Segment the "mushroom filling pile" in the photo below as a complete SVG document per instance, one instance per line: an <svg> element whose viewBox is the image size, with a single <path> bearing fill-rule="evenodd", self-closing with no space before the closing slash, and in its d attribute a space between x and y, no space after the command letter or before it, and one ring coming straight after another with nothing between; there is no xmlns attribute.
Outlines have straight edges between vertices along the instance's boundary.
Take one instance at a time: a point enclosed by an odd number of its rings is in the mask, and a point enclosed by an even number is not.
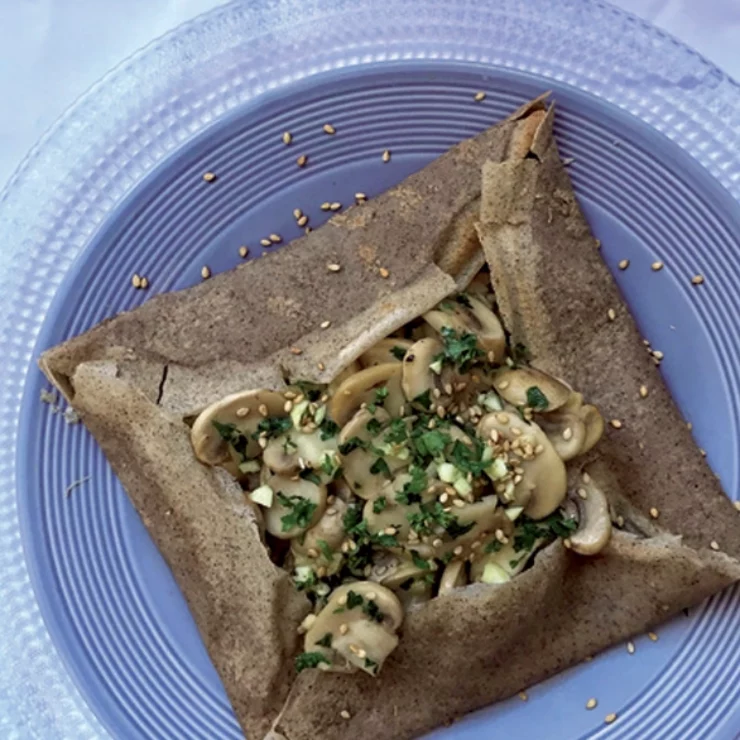
<svg viewBox="0 0 740 740"><path fill-rule="evenodd" d="M193 451L202 462L224 467L241 482L274 562L291 571L297 589L306 593L314 607L301 626L306 650L296 658L296 667L345 672L361 670L375 676L397 644L405 611L470 584L504 584L525 570L535 552L559 537L574 551L586 556L598 553L609 541L611 525L606 497L585 474L582 485L568 497L567 462L589 451L599 441L605 426L599 411L563 382L529 365L522 347L510 349L484 273L465 292L449 298L396 334L377 343L328 386L296 382L285 391L251 390L231 395L203 410L192 427Z"/></svg>

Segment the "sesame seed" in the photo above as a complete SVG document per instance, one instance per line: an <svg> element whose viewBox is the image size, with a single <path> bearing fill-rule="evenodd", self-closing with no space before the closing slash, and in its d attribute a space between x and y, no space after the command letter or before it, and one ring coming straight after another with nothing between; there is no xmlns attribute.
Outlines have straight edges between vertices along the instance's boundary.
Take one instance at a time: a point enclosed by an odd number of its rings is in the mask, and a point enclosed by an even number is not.
<svg viewBox="0 0 740 740"><path fill-rule="evenodd" d="M328 328L331 324L332 323L328 320L321 322L320 327L320 328L324 329Z"/></svg>
<svg viewBox="0 0 740 740"><path fill-rule="evenodd" d="M658 519L660 514L658 509L656 507L652 507L649 511L650 516L654 519Z"/></svg>
<svg viewBox="0 0 740 740"><path fill-rule="evenodd" d="M333 211L337 211L341 209L343 205L339 202L332 202L330 205L330 210Z"/></svg>
<svg viewBox="0 0 740 740"><path fill-rule="evenodd" d="M496 419L500 424L505 425L509 423L509 418L508 414L501 412L496 414Z"/></svg>
<svg viewBox="0 0 740 740"><path fill-rule="evenodd" d="M573 431L571 427L566 427L566 429L562 431L562 436L564 440L568 441L572 439L573 435Z"/></svg>
<svg viewBox="0 0 740 740"><path fill-rule="evenodd" d="M601 240L597 239L595 241L595 245L596 249L600 249L602 245L602 244Z"/></svg>
<svg viewBox="0 0 740 740"><path fill-rule="evenodd" d="M645 399L648 395L648 389L646 385L642 385L639 390L639 394L641 398Z"/></svg>
<svg viewBox="0 0 740 740"><path fill-rule="evenodd" d="M238 252L241 258L246 258L249 252L248 247L244 246L240 246Z"/></svg>
<svg viewBox="0 0 740 740"><path fill-rule="evenodd" d="M302 354L303 350L297 347L291 347L290 352L295 355L299 355Z"/></svg>
<svg viewBox="0 0 740 740"><path fill-rule="evenodd" d="M587 500L588 499L588 495L587 491L583 488L578 488L577 493L579 497L583 500Z"/></svg>
<svg viewBox="0 0 740 740"><path fill-rule="evenodd" d="M584 471L581 476L583 482L587 484L589 484L591 481L590 475L586 472Z"/></svg>
<svg viewBox="0 0 740 740"><path fill-rule="evenodd" d="M630 263L631 262L627 259L622 259L618 264L620 270L625 270L629 267Z"/></svg>
<svg viewBox="0 0 740 740"><path fill-rule="evenodd" d="M334 263L331 263L327 264L327 270L331 272L339 272L341 268L340 264Z"/></svg>
<svg viewBox="0 0 740 740"><path fill-rule="evenodd" d="M142 276L140 285L141 289L147 289L149 285L148 277Z"/></svg>
<svg viewBox="0 0 740 740"><path fill-rule="evenodd" d="M615 713L611 713L607 715L606 714L605 720L604 720L606 724L610 724L614 722L617 718L617 714Z"/></svg>
<svg viewBox="0 0 740 740"><path fill-rule="evenodd" d="M317 550L313 548L308 548L307 553L308 557L313 558L317 558L319 554Z"/></svg>
<svg viewBox="0 0 740 740"><path fill-rule="evenodd" d="M282 136L282 140L285 145L287 145L291 144L293 138L291 133L289 131L285 131Z"/></svg>
<svg viewBox="0 0 740 740"><path fill-rule="evenodd" d="M236 416L239 418L245 418L250 412L250 408L248 407L239 407L236 412Z"/></svg>
<svg viewBox="0 0 740 740"><path fill-rule="evenodd" d="M259 446L263 449L265 449L267 445L267 439L264 437L259 437L258 442Z"/></svg>
<svg viewBox="0 0 740 740"><path fill-rule="evenodd" d="M655 642L659 639L657 634L654 632L648 632L648 637L651 641Z"/></svg>
<svg viewBox="0 0 740 740"><path fill-rule="evenodd" d="M301 208L297 208L293 210L293 216L296 220L300 218L303 214Z"/></svg>
<svg viewBox="0 0 740 740"><path fill-rule="evenodd" d="M308 156L304 154L302 154L296 159L296 163L299 167L303 167L307 164L308 160Z"/></svg>
<svg viewBox="0 0 740 740"><path fill-rule="evenodd" d="M203 174L203 180L210 183L210 182L214 182L217 178L217 176L212 172L209 171Z"/></svg>
<svg viewBox="0 0 740 740"><path fill-rule="evenodd" d="M629 641L627 644L627 651L630 655L635 653L635 646L633 642Z"/></svg>
<svg viewBox="0 0 740 740"><path fill-rule="evenodd" d="M382 156L382 161L385 163L389 162L391 158L391 154L390 150L387 149L383 151Z"/></svg>
<svg viewBox="0 0 740 740"><path fill-rule="evenodd" d="M211 271L209 267L207 266L203 266L201 270L201 276L203 280L208 279L211 275Z"/></svg>
<svg viewBox="0 0 740 740"><path fill-rule="evenodd" d="M320 207L322 209L320 210L326 211L330 210L331 206L331 203L329 202L323 202Z"/></svg>
<svg viewBox="0 0 740 740"><path fill-rule="evenodd" d="M131 281L132 285L135 289L139 289L141 286L141 279L139 275L135 273L132 277Z"/></svg>
<svg viewBox="0 0 740 740"><path fill-rule="evenodd" d="M720 547L716 540L712 540L710 543L710 548L715 551L719 551Z"/></svg>
<svg viewBox="0 0 740 740"><path fill-rule="evenodd" d="M660 361L664 358L664 353L661 351L657 350L653 352L652 351L652 355L655 360Z"/></svg>
<svg viewBox="0 0 740 740"><path fill-rule="evenodd" d="M349 597L345 594L339 597L338 602L339 606L346 606L348 598Z"/></svg>
<svg viewBox="0 0 740 740"><path fill-rule="evenodd" d="M385 267L381 267L380 269L379 267L379 273L382 278L386 279L389 277L390 273Z"/></svg>
<svg viewBox="0 0 740 740"><path fill-rule="evenodd" d="M518 695L521 700L526 702L528 700L528 696L526 692L525 691L521 691Z"/></svg>
<svg viewBox="0 0 740 740"><path fill-rule="evenodd" d="M343 719L348 720L351 718L351 714L345 709L340 712L340 715Z"/></svg>
<svg viewBox="0 0 740 740"><path fill-rule="evenodd" d="M264 404L260 404L258 407L258 412L264 417L268 417L269 413L268 407Z"/></svg>
<svg viewBox="0 0 740 740"><path fill-rule="evenodd" d="M476 102L480 102L484 100L486 96L486 92L480 91L476 93L475 92L474 99Z"/></svg>
<svg viewBox="0 0 740 740"><path fill-rule="evenodd" d="M498 388L501 390L505 390L509 385L510 384L508 380L504 380L499 383Z"/></svg>
<svg viewBox="0 0 740 740"><path fill-rule="evenodd" d="M619 514L616 518L616 522L618 527L623 528L625 523L624 517L620 515Z"/></svg>
<svg viewBox="0 0 740 740"><path fill-rule="evenodd" d="M304 215L301 215L297 220L297 224L300 228L301 227L305 226L308 222L308 216Z"/></svg>
<svg viewBox="0 0 740 740"><path fill-rule="evenodd" d="M396 528L392 526L391 526L384 528L384 534L391 535L391 536L396 534Z"/></svg>
<svg viewBox="0 0 740 740"><path fill-rule="evenodd" d="M651 268L653 271L657 271L661 270L664 266L663 262L659 261L656 261L652 263Z"/></svg>
<svg viewBox="0 0 740 740"><path fill-rule="evenodd" d="M589 710L594 709L597 705L597 700L594 698L590 698L587 702L585 707Z"/></svg>
<svg viewBox="0 0 740 740"><path fill-rule="evenodd" d="M610 308L607 313L610 321L614 321L616 318L616 311L612 308Z"/></svg>
<svg viewBox="0 0 740 740"><path fill-rule="evenodd" d="M282 242L282 238L279 234L273 233L271 234L270 234L269 238L272 243L277 244Z"/></svg>
<svg viewBox="0 0 740 740"><path fill-rule="evenodd" d="M336 130L334 126L328 123L323 125L323 130L326 134L331 135L335 134Z"/></svg>
<svg viewBox="0 0 740 740"><path fill-rule="evenodd" d="M261 246L266 247L268 247L272 245L272 243L268 238L264 238L260 240L260 242Z"/></svg>
<svg viewBox="0 0 740 740"><path fill-rule="evenodd" d="M342 623L339 627L339 631L341 635L345 635L348 633L349 629L348 625L346 623Z"/></svg>
<svg viewBox="0 0 740 740"><path fill-rule="evenodd" d="M740 501L737 501L733 502L733 505L736 510L740 512Z"/></svg>
<svg viewBox="0 0 740 740"><path fill-rule="evenodd" d="M363 202L367 199L367 195L363 192L356 192L354 196L355 200L359 202Z"/></svg>
<svg viewBox="0 0 740 740"><path fill-rule="evenodd" d="M618 419L613 419L610 421L610 425L615 429L621 429L623 425L621 421Z"/></svg>
<svg viewBox="0 0 740 740"><path fill-rule="evenodd" d="M707 453L706 452L703 448L699 448L699 451L702 457L706 457Z"/></svg>
<svg viewBox="0 0 740 740"><path fill-rule="evenodd" d="M284 405L284 408L283 406L285 412L288 413L292 410L293 406L293 404L292 400L287 400Z"/></svg>
<svg viewBox="0 0 740 740"><path fill-rule="evenodd" d="M693 285L699 285L703 284L705 279L703 275L699 274L698 274L693 277L691 281Z"/></svg>

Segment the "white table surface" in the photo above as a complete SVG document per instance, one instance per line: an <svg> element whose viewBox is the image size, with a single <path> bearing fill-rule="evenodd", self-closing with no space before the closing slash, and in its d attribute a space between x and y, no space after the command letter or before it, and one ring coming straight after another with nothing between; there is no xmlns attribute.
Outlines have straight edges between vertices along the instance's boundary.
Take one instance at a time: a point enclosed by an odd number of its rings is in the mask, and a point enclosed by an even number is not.
<svg viewBox="0 0 740 740"><path fill-rule="evenodd" d="M68 106L107 71L139 48L181 23L222 4L222 0L0 0L0 187L6 182L27 152ZM704 55L736 79L740 79L740 0L616 0L615 4L668 31Z"/></svg>

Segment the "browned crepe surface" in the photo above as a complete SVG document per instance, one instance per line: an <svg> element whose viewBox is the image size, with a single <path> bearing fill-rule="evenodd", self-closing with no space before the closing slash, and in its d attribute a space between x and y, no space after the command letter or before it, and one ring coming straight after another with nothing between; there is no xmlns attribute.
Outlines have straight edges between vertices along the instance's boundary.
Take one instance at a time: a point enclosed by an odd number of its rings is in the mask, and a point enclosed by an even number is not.
<svg viewBox="0 0 740 740"><path fill-rule="evenodd" d="M322 738L406 738L511 694L689 606L740 577L738 562L705 548L712 538L733 554L740 552L733 511L691 441L600 261L551 139L551 119L536 102L525 107L511 119L460 145L383 196L349 211L277 253L185 291L160 297L44 354L41 367L65 392L106 453L182 589L241 723L252 739L262 737L278 717L277 730L290 740ZM228 392L261 385L280 386L284 375L327 380L377 339L448 295L482 263L473 229L477 220L503 314L517 338L529 343L537 364L565 378L625 426L599 446L602 462L626 498L625 515L637 522L628 502L661 508L661 518L644 540L618 532L603 556L584 560L554 542L523 575L502 586L475 585L436 599L407 615L399 645L378 677L293 671L292 657L301 650L295 629L310 606L292 587L289 576L270 562L238 486L221 472L201 466L193 457L183 417ZM649 399L641 402L636 391L643 382L651 387ZM332 331L318 337L317 324L331 319ZM684 536L693 549L661 530L663 526ZM485 161L484 200L480 204L480 167ZM607 308L616 308L619 319L607 327ZM330 261L342 265L340 274L325 269Z"/></svg>

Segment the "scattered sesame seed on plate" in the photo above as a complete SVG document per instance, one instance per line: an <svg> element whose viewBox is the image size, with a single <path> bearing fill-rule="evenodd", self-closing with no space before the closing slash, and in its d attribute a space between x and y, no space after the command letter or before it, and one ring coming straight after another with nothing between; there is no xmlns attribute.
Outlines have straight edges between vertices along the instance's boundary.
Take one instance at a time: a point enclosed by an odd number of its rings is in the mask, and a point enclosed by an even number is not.
<svg viewBox="0 0 740 740"><path fill-rule="evenodd" d="M322 322L321 321L320 328L324 329L328 328L331 324L331 321L327 320Z"/></svg>
<svg viewBox="0 0 740 740"><path fill-rule="evenodd" d="M610 724L614 722L617 718L617 714L615 713L611 713L607 715L606 714L605 720L604 720L606 724Z"/></svg>
<svg viewBox="0 0 740 740"><path fill-rule="evenodd" d="M323 125L323 130L326 134L331 135L335 134L336 130L334 126L328 123Z"/></svg>
<svg viewBox="0 0 740 740"><path fill-rule="evenodd" d="M208 279L211 275L211 271L209 267L207 266L203 266L201 270L201 276L203 280Z"/></svg>
<svg viewBox="0 0 740 740"><path fill-rule="evenodd" d="M518 693L519 698L523 701L527 701L528 700L528 696L525 690Z"/></svg>
<svg viewBox="0 0 740 740"><path fill-rule="evenodd" d="M325 370L325 364L322 362L318 362L317 365L318 369L321 371Z"/></svg>
<svg viewBox="0 0 740 740"><path fill-rule="evenodd" d="M715 551L719 551L720 547L717 541L713 540L710 543L710 548Z"/></svg>
<svg viewBox="0 0 740 740"><path fill-rule="evenodd" d="M290 352L295 355L299 355L302 354L303 350L297 347L291 347Z"/></svg>
<svg viewBox="0 0 740 740"><path fill-rule="evenodd" d="M659 640L658 636L654 631L653 633L652 631L647 633L648 637L651 641L656 642Z"/></svg>
<svg viewBox="0 0 740 740"><path fill-rule="evenodd" d="M340 715L343 719L348 720L351 718L351 713L347 710L345 709L340 712Z"/></svg>
<svg viewBox="0 0 740 740"><path fill-rule="evenodd" d="M363 192L359 192L355 193L354 197L356 201L363 201L367 200L367 195Z"/></svg>
<svg viewBox="0 0 740 740"><path fill-rule="evenodd" d="M379 273L382 278L386 279L389 277L390 273L386 268L382 267L380 268L379 269Z"/></svg>
<svg viewBox="0 0 740 740"><path fill-rule="evenodd" d="M389 162L391 158L391 154L390 150L387 149L383 151L382 156L382 161L385 163Z"/></svg>
<svg viewBox="0 0 740 740"><path fill-rule="evenodd" d="M131 280L132 286L138 290L141 286L141 279L139 275L135 273L132 277Z"/></svg>
<svg viewBox="0 0 740 740"><path fill-rule="evenodd" d="M308 218L305 214L300 216L297 220L297 225L300 227L305 227L308 222Z"/></svg>
<svg viewBox="0 0 740 740"><path fill-rule="evenodd" d="M282 238L279 234L273 233L269 236L270 243L271 242L275 244L278 244L282 242Z"/></svg>
<svg viewBox="0 0 740 740"><path fill-rule="evenodd" d="M622 421L618 419L613 419L610 421L610 425L615 429L621 429L623 425Z"/></svg>
<svg viewBox="0 0 740 740"><path fill-rule="evenodd" d="M272 243L269 238L264 238L260 240L260 242L261 246L266 247L268 247L272 245Z"/></svg>
<svg viewBox="0 0 740 740"><path fill-rule="evenodd" d="M144 290L148 288L149 284L148 278L142 275L140 283L140 287L143 291Z"/></svg>
<svg viewBox="0 0 740 740"><path fill-rule="evenodd" d="M627 259L622 259L618 264L620 270L625 270L629 267L630 263L631 262Z"/></svg>
<svg viewBox="0 0 740 740"><path fill-rule="evenodd" d="M651 268L653 271L657 271L661 270L664 266L664 263L660 261L656 261L652 263Z"/></svg>
<svg viewBox="0 0 740 740"><path fill-rule="evenodd" d="M286 145L292 144L291 143L293 138L291 132L287 131L282 134L282 142Z"/></svg>
<svg viewBox="0 0 740 740"><path fill-rule="evenodd" d="M632 641L628 641L627 646L627 651L630 655L635 653L635 646L633 642Z"/></svg>
<svg viewBox="0 0 740 740"><path fill-rule="evenodd" d="M241 258L246 258L249 252L248 247L244 246L240 246L238 252Z"/></svg>
<svg viewBox="0 0 740 740"><path fill-rule="evenodd" d="M293 211L293 217L297 220L303 215L302 210L299 208L295 208Z"/></svg>
<svg viewBox="0 0 740 740"><path fill-rule="evenodd" d="M341 268L340 264L334 263L331 263L327 264L327 270L331 272L339 272Z"/></svg>
<svg viewBox="0 0 740 740"><path fill-rule="evenodd" d="M323 202L320 207L322 209L320 210L326 211L330 210L331 206L331 203L329 202Z"/></svg>
<svg viewBox="0 0 740 740"><path fill-rule="evenodd" d="M612 308L611 307L608 311L608 317L610 321L614 321L616 318L616 311Z"/></svg>
<svg viewBox="0 0 740 740"><path fill-rule="evenodd" d="M639 390L639 394L641 398L646 398L648 395L648 389L646 385L642 385Z"/></svg>
<svg viewBox="0 0 740 740"><path fill-rule="evenodd" d="M665 354L661 351L657 350L652 352L652 355L654 359L659 361L663 359Z"/></svg>
<svg viewBox="0 0 740 740"><path fill-rule="evenodd" d="M296 159L296 163L299 167L303 167L307 164L308 160L308 156L306 154L302 154Z"/></svg>
<svg viewBox="0 0 740 740"><path fill-rule="evenodd" d="M591 698L587 701L586 706L586 708L590 710L595 708L597 705L597 701L595 698Z"/></svg>
<svg viewBox="0 0 740 740"><path fill-rule="evenodd" d="M330 210L333 211L337 211L341 209L343 205L339 202L332 202L330 205Z"/></svg>
<svg viewBox="0 0 740 740"><path fill-rule="evenodd" d="M703 284L705 279L704 276L700 274L696 274L692 279L691 281L693 285L699 285Z"/></svg>
<svg viewBox="0 0 740 740"><path fill-rule="evenodd" d="M649 511L650 516L654 519L658 519L660 514L659 510L655 507L651 507Z"/></svg>
<svg viewBox="0 0 740 740"><path fill-rule="evenodd" d="M483 101L486 97L486 93L482 91L477 91L474 96L474 101L479 102Z"/></svg>
<svg viewBox="0 0 740 740"><path fill-rule="evenodd" d="M214 182L217 178L216 174L212 172L208 171L203 174L203 180L209 183Z"/></svg>
<svg viewBox="0 0 740 740"><path fill-rule="evenodd" d="M733 504L734 508L739 512L740 512L740 501L734 501Z"/></svg>

